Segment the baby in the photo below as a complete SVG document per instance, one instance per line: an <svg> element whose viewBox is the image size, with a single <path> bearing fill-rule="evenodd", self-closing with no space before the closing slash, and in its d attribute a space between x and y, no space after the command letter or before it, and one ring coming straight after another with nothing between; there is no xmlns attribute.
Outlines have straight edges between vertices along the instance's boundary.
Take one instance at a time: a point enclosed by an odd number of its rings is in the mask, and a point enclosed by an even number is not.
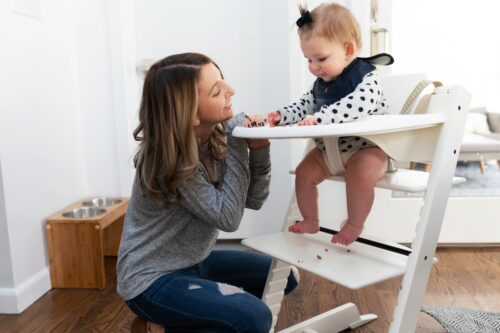
<svg viewBox="0 0 500 333"><path fill-rule="evenodd" d="M388 55L363 59L357 57L362 44L359 24L348 9L338 4L322 4L310 12L303 6L299 7L301 16L297 21L301 49L309 64L309 70L316 78L312 88L297 101L267 114L267 120L270 126L297 124L301 126L350 122L367 116L384 114L387 109L382 90L374 66L367 61L388 59L391 64L393 59ZM296 233L315 233L319 231L318 200L317 185L331 175L344 174L346 188L348 217L341 228L340 232L333 236L332 242L347 245L356 240L363 230L363 225L372 207L374 196L374 187L378 180L387 172L389 159L383 151L371 142L360 137L340 137L339 142L340 161L328 160L322 139L315 139L316 146L301 162L297 168L295 185L297 201L303 220L290 227L289 231Z"/></svg>

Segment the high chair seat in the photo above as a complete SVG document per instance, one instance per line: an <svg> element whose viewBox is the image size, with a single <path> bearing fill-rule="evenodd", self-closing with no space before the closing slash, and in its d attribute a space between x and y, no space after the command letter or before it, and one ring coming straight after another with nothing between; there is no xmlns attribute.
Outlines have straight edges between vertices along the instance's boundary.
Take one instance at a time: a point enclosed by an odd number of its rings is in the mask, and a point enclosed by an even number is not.
<svg viewBox="0 0 500 333"><path fill-rule="evenodd" d="M399 169L392 173L387 173L377 182L376 187L390 190L414 193L421 192L426 190L429 178L429 173L421 171L402 168ZM460 184L466 182L466 178L453 176L452 184ZM340 175L328 177L327 179L332 181L345 182L344 177ZM289 172L293 174L295 172Z"/></svg>

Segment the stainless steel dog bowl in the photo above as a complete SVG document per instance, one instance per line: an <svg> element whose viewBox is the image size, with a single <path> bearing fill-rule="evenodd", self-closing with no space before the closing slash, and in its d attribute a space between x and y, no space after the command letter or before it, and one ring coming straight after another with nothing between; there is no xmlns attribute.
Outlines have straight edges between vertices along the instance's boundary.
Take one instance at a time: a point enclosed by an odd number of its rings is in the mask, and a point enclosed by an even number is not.
<svg viewBox="0 0 500 333"><path fill-rule="evenodd" d="M85 207L83 208L79 208L64 212L62 214L63 217L76 218L82 218L93 217L101 215L105 213L107 209L101 208L89 207Z"/></svg>
<svg viewBox="0 0 500 333"><path fill-rule="evenodd" d="M106 207L114 205L122 202L122 199L116 198L106 198L102 197L104 198L94 198L87 200L82 203L83 206L90 207Z"/></svg>

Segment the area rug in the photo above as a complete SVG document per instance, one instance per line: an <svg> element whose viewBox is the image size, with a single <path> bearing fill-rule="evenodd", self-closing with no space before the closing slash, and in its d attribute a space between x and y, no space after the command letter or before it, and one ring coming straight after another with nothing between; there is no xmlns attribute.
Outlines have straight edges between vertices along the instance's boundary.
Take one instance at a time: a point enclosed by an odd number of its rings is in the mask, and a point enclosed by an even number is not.
<svg viewBox="0 0 500 333"><path fill-rule="evenodd" d="M423 305L421 311L429 315L439 322L448 332L455 333L500 333L500 313L485 312L457 307L435 307L437 306Z"/></svg>

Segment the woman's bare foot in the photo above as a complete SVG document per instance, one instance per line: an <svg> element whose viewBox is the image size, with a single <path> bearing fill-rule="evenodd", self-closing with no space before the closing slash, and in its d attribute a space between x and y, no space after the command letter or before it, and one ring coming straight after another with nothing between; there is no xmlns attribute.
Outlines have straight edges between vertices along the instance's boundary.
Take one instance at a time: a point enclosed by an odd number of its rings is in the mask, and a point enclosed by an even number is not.
<svg viewBox="0 0 500 333"><path fill-rule="evenodd" d="M298 222L291 226L287 229L291 232L300 234L307 233L314 234L312 233L317 233L319 230L319 221L317 220L304 220Z"/></svg>
<svg viewBox="0 0 500 333"><path fill-rule="evenodd" d="M331 241L335 244L336 243L344 245L348 245L355 241L363 231L363 226L358 226L354 225L348 221L341 227L341 230L337 234L333 236Z"/></svg>

